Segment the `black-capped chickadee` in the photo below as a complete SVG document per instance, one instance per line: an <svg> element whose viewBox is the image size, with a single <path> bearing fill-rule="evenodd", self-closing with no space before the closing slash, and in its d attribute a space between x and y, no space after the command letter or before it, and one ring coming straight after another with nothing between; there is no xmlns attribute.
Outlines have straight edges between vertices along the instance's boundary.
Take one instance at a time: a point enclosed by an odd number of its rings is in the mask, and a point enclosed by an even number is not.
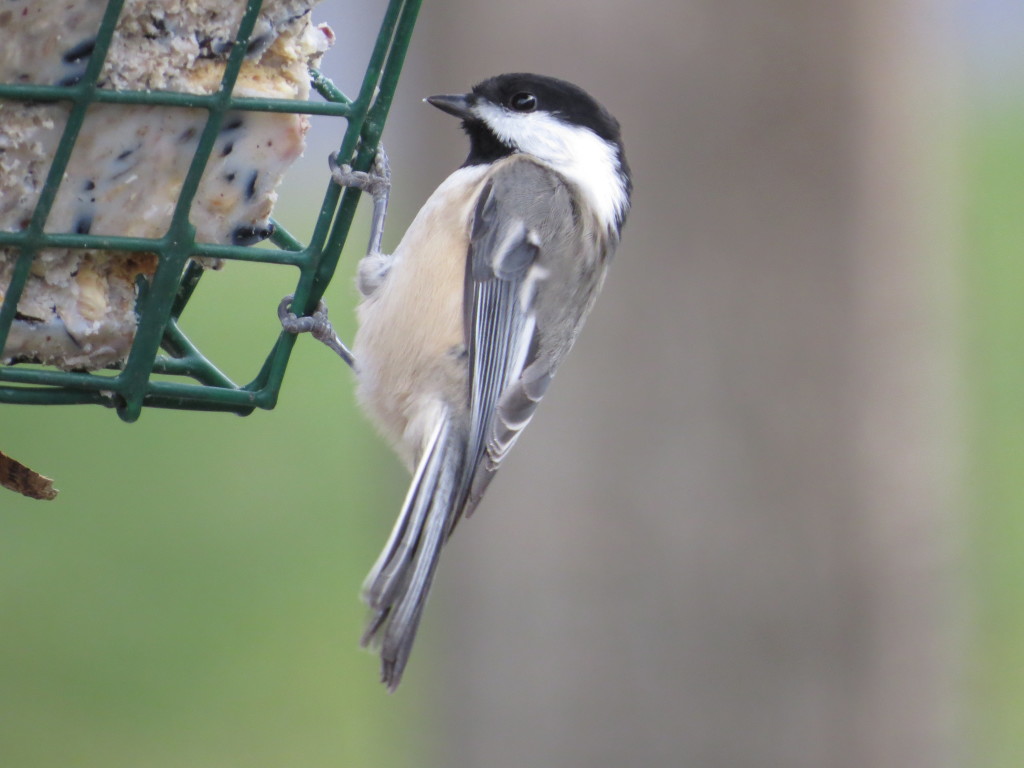
<svg viewBox="0 0 1024 768"><path fill-rule="evenodd" d="M364 584L363 597L373 612L362 643L380 645L383 681L391 691L398 686L407 662L441 550L460 518L471 514L510 448L532 417L557 368L570 349L600 289L630 206L631 180L616 119L579 87L551 77L518 73L486 79L466 94L431 96L425 101L460 119L471 144L467 159L427 200L392 255L378 253L384 206L367 257L360 262L358 284L363 296L354 348L359 400L414 475L396 526ZM336 168L338 183L380 189L382 166L374 178ZM292 323L288 330L311 330Z"/></svg>

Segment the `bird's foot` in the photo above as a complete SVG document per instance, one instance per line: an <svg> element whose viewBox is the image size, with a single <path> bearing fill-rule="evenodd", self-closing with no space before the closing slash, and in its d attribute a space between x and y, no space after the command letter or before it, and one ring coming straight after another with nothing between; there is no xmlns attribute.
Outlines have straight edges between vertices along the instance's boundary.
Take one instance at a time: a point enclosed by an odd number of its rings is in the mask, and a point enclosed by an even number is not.
<svg viewBox="0 0 1024 768"><path fill-rule="evenodd" d="M307 316L298 316L291 311L291 304L294 298L294 294L289 294L282 299L278 307L278 316L284 330L292 334L309 333L315 338L323 343L337 353L346 364L355 370L355 360L353 354L338 336L328 318L328 312L326 304L321 300L312 314Z"/></svg>
<svg viewBox="0 0 1024 768"><path fill-rule="evenodd" d="M379 145L372 168L369 172L356 171L348 164L337 164L337 152L332 153L328 158L333 180L340 186L358 189L371 195L375 201L387 198L391 185L391 172L388 157L383 145Z"/></svg>

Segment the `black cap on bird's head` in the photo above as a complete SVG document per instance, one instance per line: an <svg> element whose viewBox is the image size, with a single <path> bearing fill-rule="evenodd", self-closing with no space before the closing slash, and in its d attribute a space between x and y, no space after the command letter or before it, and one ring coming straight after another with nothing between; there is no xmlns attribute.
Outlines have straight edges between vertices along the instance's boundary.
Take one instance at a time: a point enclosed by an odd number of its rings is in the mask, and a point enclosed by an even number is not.
<svg viewBox="0 0 1024 768"><path fill-rule="evenodd" d="M490 78L475 85L470 93L429 96L426 101L444 111L465 121L482 120L473 108L482 100L515 112L524 113L539 111L555 115L565 122L588 128L605 140L616 141L620 138L619 123L606 109L581 88L569 82L551 77L525 73L509 73Z"/></svg>
<svg viewBox="0 0 1024 768"><path fill-rule="evenodd" d="M496 107L509 113L523 115L535 112L552 116L563 123L588 129L604 140L616 144L621 144L620 128L617 120L599 103L581 88L569 82L548 76L525 73L510 73L492 77L475 85L469 93L432 95L424 100L447 113L461 119L472 141L482 139L484 144L490 143L481 134L490 132L492 139L503 145L503 151L492 146L489 151L501 153L486 159L490 160L520 150L515 143L515 135L500 130L489 117L487 107Z"/></svg>
<svg viewBox="0 0 1024 768"><path fill-rule="evenodd" d="M630 171L625 159L618 120L585 91L572 83L552 77L526 73L509 73L493 77L476 84L469 93L430 96L425 101L445 112L459 118L470 140L470 151L464 165L469 166L490 163L515 153L531 154L548 163L584 188L592 196L611 195L618 227L628 210L631 187ZM610 190L597 189L603 175L614 175Z"/></svg>

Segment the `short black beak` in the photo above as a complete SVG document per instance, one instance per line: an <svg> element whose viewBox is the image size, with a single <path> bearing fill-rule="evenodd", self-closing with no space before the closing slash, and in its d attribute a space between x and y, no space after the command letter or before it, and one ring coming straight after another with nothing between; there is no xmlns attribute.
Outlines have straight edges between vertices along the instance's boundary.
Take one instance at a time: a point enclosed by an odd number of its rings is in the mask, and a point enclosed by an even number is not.
<svg viewBox="0 0 1024 768"><path fill-rule="evenodd" d="M472 94L457 94L443 95L428 96L425 101L441 110L449 114L464 120L475 118L471 110L474 100Z"/></svg>

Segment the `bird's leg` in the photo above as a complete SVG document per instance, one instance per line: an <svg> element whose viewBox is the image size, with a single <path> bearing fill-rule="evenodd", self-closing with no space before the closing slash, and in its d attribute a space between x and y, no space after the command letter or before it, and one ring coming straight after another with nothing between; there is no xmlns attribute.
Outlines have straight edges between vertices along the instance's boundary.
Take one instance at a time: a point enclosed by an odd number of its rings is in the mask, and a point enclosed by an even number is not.
<svg viewBox="0 0 1024 768"><path fill-rule="evenodd" d="M357 285L362 295L368 296L374 293L384 281L391 267L392 256L380 252L391 184L391 171L385 148L380 144L374 160L373 168L368 172L353 171L349 165L338 165L336 152L329 157L333 180L341 186L355 188L370 194L373 200L373 209L367 254L360 262L358 269Z"/></svg>
<svg viewBox="0 0 1024 768"><path fill-rule="evenodd" d="M355 360L352 353L336 334L328 318L328 311L325 303L321 300L312 315L300 317L291 312L291 303L295 294L289 294L279 303L278 316L284 330L294 334L309 332L316 339L320 341L337 353L347 365L355 370Z"/></svg>
<svg viewBox="0 0 1024 768"><path fill-rule="evenodd" d="M336 152L331 154L328 159L333 181L340 186L355 188L370 194L373 200L373 211L367 255L360 261L358 283L359 289L364 296L372 293L379 287L390 268L391 256L380 253L381 244L391 182L390 164L383 146L379 146L371 172L354 171L348 164L338 165ZM291 312L292 294L281 300L278 309L278 316L283 328L294 334L306 332L332 349L351 367L355 370L355 362L353 354L337 335L328 319L328 311L324 302L320 301L316 310L312 315L300 317Z"/></svg>

